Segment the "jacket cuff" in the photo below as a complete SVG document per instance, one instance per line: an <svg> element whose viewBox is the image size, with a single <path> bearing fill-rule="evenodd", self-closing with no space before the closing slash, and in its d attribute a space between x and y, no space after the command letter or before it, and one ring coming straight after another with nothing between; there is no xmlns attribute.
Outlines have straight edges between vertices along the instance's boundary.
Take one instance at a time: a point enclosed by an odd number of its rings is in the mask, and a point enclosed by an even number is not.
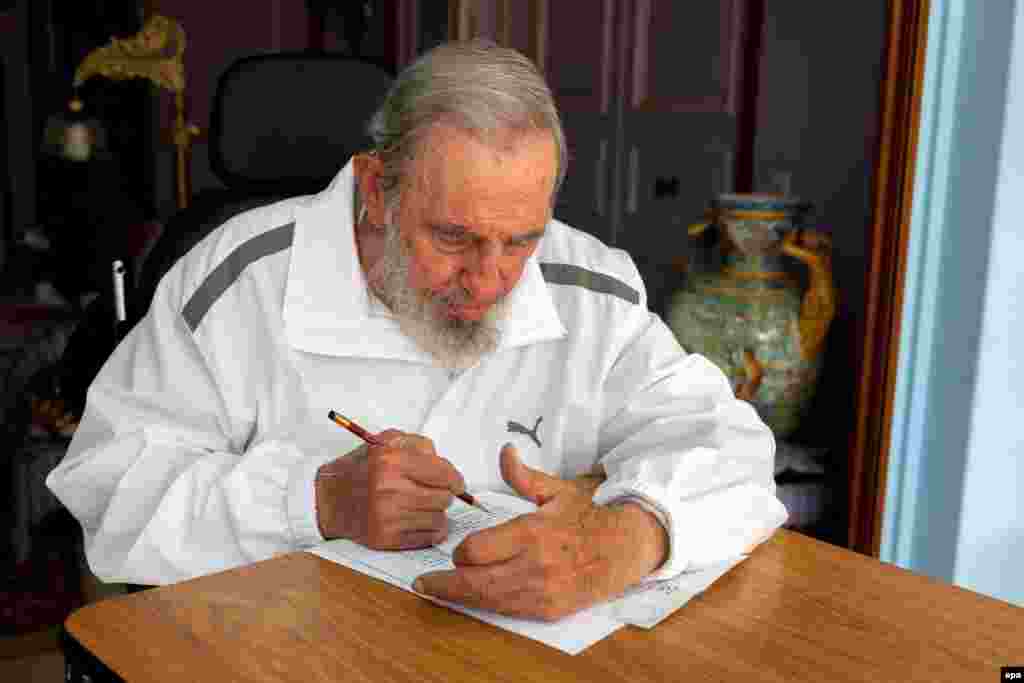
<svg viewBox="0 0 1024 683"><path fill-rule="evenodd" d="M286 504L288 520L294 543L301 548L317 545L325 541L319 530L316 507L315 482L317 472L321 466L335 459L336 455L323 455L318 457L304 458L292 468L289 479Z"/></svg>
<svg viewBox="0 0 1024 683"><path fill-rule="evenodd" d="M629 502L636 503L654 516L667 532L669 545L666 559L661 566L642 580L641 584L669 579L683 572L687 567L687 560L681 551L683 547L677 525L669 506L662 503L667 497L664 492L655 491L657 487L634 482L628 483L606 481L598 488L593 497L593 503L606 506L618 503Z"/></svg>

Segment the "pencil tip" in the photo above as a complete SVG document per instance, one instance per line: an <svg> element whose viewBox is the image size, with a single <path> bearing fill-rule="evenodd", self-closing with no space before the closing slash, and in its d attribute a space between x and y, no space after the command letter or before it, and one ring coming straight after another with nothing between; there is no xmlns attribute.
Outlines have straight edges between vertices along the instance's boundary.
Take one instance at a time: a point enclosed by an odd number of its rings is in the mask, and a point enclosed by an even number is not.
<svg viewBox="0 0 1024 683"><path fill-rule="evenodd" d="M333 409L329 411L328 415L329 419L334 419L336 415L335 411Z"/></svg>

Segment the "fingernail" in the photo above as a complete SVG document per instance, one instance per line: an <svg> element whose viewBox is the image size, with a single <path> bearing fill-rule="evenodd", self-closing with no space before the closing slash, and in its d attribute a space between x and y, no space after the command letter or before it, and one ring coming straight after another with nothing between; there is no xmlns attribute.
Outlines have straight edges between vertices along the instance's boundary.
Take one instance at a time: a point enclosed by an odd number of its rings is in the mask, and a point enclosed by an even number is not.
<svg viewBox="0 0 1024 683"><path fill-rule="evenodd" d="M424 593L424 583L421 578L416 578L412 585L413 590L420 593Z"/></svg>

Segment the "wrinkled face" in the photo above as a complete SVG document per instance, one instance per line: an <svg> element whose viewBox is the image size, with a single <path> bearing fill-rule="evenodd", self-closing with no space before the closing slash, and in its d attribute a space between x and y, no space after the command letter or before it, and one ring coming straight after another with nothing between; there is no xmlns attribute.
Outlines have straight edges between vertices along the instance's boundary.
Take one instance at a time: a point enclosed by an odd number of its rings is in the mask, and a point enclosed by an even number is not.
<svg viewBox="0 0 1024 683"><path fill-rule="evenodd" d="M428 152L415 161L411 186L404 192L397 222L410 257L409 286L431 294L461 292L458 302L451 304L445 314L451 319L478 320L517 284L528 257L533 253L549 219L556 169L557 150L551 135L545 132L519 134L495 148L453 128L436 128L423 146Z"/></svg>
<svg viewBox="0 0 1024 683"><path fill-rule="evenodd" d="M491 146L455 129L446 127L433 129L423 147L427 151L415 160L396 211L388 211L374 200L373 183L360 182L372 221L388 228L381 256L371 260L368 278L377 292L392 308L404 330L447 365L466 366L497 345L497 322L502 313L501 302L516 285L549 220L557 163L557 150L551 135L545 132L513 134Z"/></svg>

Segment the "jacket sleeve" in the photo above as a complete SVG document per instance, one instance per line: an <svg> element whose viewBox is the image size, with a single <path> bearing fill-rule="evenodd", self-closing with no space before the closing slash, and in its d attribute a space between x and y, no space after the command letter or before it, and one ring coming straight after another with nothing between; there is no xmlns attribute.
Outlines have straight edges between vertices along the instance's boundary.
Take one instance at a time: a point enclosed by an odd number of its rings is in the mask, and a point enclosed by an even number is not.
<svg viewBox="0 0 1024 683"><path fill-rule="evenodd" d="M314 472L329 456L307 458L287 434L249 444L255 421L254 411L226 398L229 393L236 396L242 380L211 361L180 314L180 287L168 286L164 279L146 316L112 354L89 389L84 417L62 462L48 477L46 484L79 521L84 531L86 557L93 572L103 581L164 584L244 564L321 541L311 503Z"/></svg>
<svg viewBox="0 0 1024 683"><path fill-rule="evenodd" d="M774 436L749 403L736 399L724 373L703 356L685 353L671 331L658 316L648 312L644 298L615 326L618 349L605 381L604 412L598 447L607 478L594 496L598 505L632 497L654 513L667 529L670 541L669 558L648 580L658 580L742 556L770 537L787 519L787 512L774 493ZM642 288L638 273L634 280Z"/></svg>

